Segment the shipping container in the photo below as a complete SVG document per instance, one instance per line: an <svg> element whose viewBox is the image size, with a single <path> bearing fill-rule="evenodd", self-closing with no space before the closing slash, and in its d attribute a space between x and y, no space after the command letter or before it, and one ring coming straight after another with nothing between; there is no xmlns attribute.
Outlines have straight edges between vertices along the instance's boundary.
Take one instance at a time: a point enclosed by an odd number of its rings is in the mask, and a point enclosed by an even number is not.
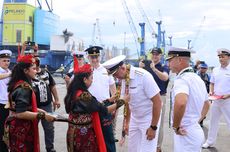
<svg viewBox="0 0 230 152"><path fill-rule="evenodd" d="M56 15L51 12L50 12L37 8L34 13L34 41L38 44L46 45L50 45L50 39L52 35L56 35L58 33L59 19L60 21L59 16Z"/></svg>

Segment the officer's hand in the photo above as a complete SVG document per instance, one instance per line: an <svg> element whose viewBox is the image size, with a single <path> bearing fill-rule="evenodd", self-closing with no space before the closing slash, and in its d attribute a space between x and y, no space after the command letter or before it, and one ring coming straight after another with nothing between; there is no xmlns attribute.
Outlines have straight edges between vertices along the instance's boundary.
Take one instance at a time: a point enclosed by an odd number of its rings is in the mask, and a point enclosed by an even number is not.
<svg viewBox="0 0 230 152"><path fill-rule="evenodd" d="M214 92L209 92L210 97L212 95L214 95Z"/></svg>
<svg viewBox="0 0 230 152"><path fill-rule="evenodd" d="M178 135L179 135L183 136L187 134L187 132L184 128L180 127L178 131L174 132Z"/></svg>
<svg viewBox="0 0 230 152"><path fill-rule="evenodd" d="M228 95L223 95L222 98L225 99L230 98L230 94L226 94Z"/></svg>
<svg viewBox="0 0 230 152"><path fill-rule="evenodd" d="M144 68L145 66L144 62L143 64L143 60L144 59L140 60L139 65L140 68Z"/></svg>
<svg viewBox="0 0 230 152"><path fill-rule="evenodd" d="M150 127L149 127L146 132L147 138L147 140L151 140L155 138L156 132L156 130L154 130Z"/></svg>

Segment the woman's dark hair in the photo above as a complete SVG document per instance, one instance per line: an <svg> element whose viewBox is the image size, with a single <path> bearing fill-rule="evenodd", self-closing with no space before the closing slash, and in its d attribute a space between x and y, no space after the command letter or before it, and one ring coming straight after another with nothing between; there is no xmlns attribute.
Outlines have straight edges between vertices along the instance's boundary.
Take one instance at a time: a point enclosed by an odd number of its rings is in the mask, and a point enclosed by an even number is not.
<svg viewBox="0 0 230 152"><path fill-rule="evenodd" d="M89 78L89 76L93 73L89 72L91 73L78 73L74 75L74 78L69 85L67 89L67 93L64 99L65 107L67 113L69 113L70 112L75 100L76 100L76 93L78 90L87 91L89 91L86 89L88 89L85 83L84 82L84 78Z"/></svg>
<svg viewBox="0 0 230 152"><path fill-rule="evenodd" d="M39 68L40 64L40 60L37 56L35 59L36 63L36 67L37 65Z"/></svg>
<svg viewBox="0 0 230 152"><path fill-rule="evenodd" d="M16 83L20 80L22 80L28 82L30 85L31 83L28 79L25 73L24 72L25 69L29 69L33 64L29 63L25 63L21 62L21 63L16 64L13 69L12 71L11 78L8 84L8 92L10 92L11 93L14 89Z"/></svg>

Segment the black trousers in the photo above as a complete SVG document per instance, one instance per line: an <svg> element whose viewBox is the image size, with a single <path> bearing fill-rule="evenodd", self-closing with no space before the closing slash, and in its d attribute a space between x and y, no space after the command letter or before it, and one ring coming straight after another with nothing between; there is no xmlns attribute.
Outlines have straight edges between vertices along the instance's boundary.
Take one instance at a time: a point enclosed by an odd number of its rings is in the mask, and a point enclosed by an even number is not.
<svg viewBox="0 0 230 152"><path fill-rule="evenodd" d="M4 127L5 121L7 117L9 114L9 110L5 109L4 106L5 106L4 104L0 104L0 152L8 152L8 149L6 145L2 139L4 132Z"/></svg>

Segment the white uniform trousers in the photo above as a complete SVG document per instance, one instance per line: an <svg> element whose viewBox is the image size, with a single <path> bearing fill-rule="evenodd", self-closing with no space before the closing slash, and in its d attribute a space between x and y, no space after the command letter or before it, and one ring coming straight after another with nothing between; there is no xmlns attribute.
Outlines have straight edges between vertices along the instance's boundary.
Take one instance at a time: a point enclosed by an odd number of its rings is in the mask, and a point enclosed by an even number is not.
<svg viewBox="0 0 230 152"><path fill-rule="evenodd" d="M139 123L141 122L138 123L131 119L130 122L129 128L128 145L128 152L155 152L157 147L157 143L159 131L160 130L158 129L157 129L155 138L152 140L147 140L146 130L150 127L151 123L151 119L150 117L148 118L138 118L143 122ZM160 118L157 126L159 128L160 122L161 119ZM144 119L144 123L143 121Z"/></svg>
<svg viewBox="0 0 230 152"><path fill-rule="evenodd" d="M166 102L166 97L164 94L162 97L161 95L162 104L163 102L161 113L161 121L160 125L159 130L158 140L157 147L161 148L163 142L164 130L164 120L165 116Z"/></svg>
<svg viewBox="0 0 230 152"><path fill-rule="evenodd" d="M205 136L204 138L204 133L202 129L198 123L184 128L186 130L187 134L187 135L184 136L178 135L174 133L174 152L201 152L203 141L204 143Z"/></svg>
<svg viewBox="0 0 230 152"><path fill-rule="evenodd" d="M229 98L225 100L217 100L212 103L211 107L210 125L209 123L208 137L206 142L210 145L213 145L215 142L217 137L218 127L219 129L218 124L222 113L227 123L229 129L230 131L230 100Z"/></svg>

